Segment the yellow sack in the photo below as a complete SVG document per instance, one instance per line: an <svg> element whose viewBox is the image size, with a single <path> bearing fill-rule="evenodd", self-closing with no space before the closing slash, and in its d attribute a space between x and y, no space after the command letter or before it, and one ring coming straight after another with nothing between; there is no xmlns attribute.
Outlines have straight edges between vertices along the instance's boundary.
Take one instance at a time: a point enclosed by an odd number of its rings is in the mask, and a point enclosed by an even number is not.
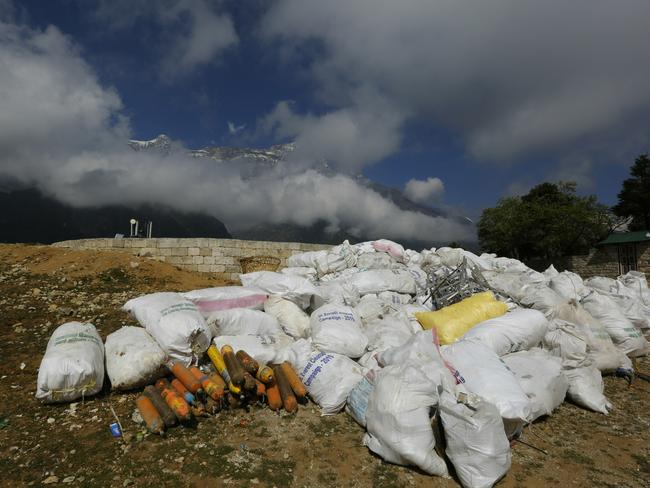
<svg viewBox="0 0 650 488"><path fill-rule="evenodd" d="M420 312L415 314L416 318L424 329L436 329L441 345L450 344L462 337L466 332L479 323L505 314L507 310L506 304L496 300L492 292L488 291L471 296L457 303L432 312Z"/></svg>

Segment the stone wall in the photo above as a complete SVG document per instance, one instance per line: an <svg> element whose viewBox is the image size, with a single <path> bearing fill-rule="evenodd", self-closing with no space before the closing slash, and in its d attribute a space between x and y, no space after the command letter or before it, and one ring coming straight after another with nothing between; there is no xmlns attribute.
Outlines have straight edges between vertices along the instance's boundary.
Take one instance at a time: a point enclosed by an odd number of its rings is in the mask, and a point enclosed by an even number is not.
<svg viewBox="0 0 650 488"><path fill-rule="evenodd" d="M149 257L192 271L215 273L224 279L238 281L238 275L242 272L240 261L244 257L263 256L272 256L280 258L282 266L286 266L286 259L291 255L303 252L328 249L333 246L320 244L293 243L204 238L154 238L150 239L136 238L113 239L109 238L96 238L64 241L52 244L53 246L80 249L127 251L139 256Z"/></svg>
<svg viewBox="0 0 650 488"><path fill-rule="evenodd" d="M585 278L596 276L601 276L615 278L619 275L618 248L616 245L605 245L590 250L589 254L569 256L551 261L535 260L527 264L538 271L542 271L552 263L558 271L568 270L576 273ZM637 270L643 272L650 277L650 243L646 242L636 243L637 255Z"/></svg>

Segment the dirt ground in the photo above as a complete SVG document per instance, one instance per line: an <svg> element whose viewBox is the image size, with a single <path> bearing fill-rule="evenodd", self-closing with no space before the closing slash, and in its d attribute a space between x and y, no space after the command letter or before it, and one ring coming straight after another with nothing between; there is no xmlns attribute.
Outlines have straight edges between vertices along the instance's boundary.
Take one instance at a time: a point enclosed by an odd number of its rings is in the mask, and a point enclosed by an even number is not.
<svg viewBox="0 0 650 488"><path fill-rule="evenodd" d="M363 430L345 413L321 418L318 407L311 403L301 407L296 415L278 414L260 406L222 412L213 417L201 419L194 428L172 428L164 438L146 434L132 419L136 393L111 393L106 387L100 395L75 404L43 405L34 398L38 368L50 334L60 324L74 319L94 322L103 338L123 325L138 325L119 308L130 298L149 292L186 290L223 284L208 276L180 270L171 265L112 251L75 251L44 246L0 245L0 458L0 485L138 486L383 487L457 487L459 482L428 476L414 469L386 464L362 445ZM522 439L540 450L515 441L512 448L512 468L498 487L635 487L650 486L650 383L637 378L630 387L624 379L606 377L606 395L615 407L609 416L593 413L566 402L551 416L527 428ZM109 406L113 406L126 432L123 439L112 438L108 428L114 420ZM639 360L637 369L650 374L650 359Z"/></svg>

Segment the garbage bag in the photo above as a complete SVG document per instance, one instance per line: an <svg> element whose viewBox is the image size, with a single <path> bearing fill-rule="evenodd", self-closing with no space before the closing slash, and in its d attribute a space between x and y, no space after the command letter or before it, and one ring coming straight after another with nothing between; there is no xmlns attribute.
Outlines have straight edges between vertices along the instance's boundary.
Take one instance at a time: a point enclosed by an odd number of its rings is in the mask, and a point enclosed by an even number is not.
<svg viewBox="0 0 650 488"><path fill-rule="evenodd" d="M588 358L600 371L607 372L611 372L621 367L628 369L631 367L631 362L624 352L615 346L610 335L599 320L593 316L581 305L572 300L556 307L553 316L554 318L574 324L582 329L587 341L587 354ZM571 367L576 367L579 365L574 365Z"/></svg>
<svg viewBox="0 0 650 488"><path fill-rule="evenodd" d="M391 291L406 294L414 295L416 292L416 284L410 272L405 269L374 269L372 270L362 271L343 278L344 282L355 286L361 295L372 293L380 293L386 291Z"/></svg>
<svg viewBox="0 0 650 488"><path fill-rule="evenodd" d="M284 332L289 335L295 338L304 338L309 336L309 316L299 307L296 304L277 295L272 295L264 304L264 308L265 312L276 319Z"/></svg>
<svg viewBox="0 0 650 488"><path fill-rule="evenodd" d="M299 376L308 391L309 395L321 408L322 415L330 415L339 412L345 405L346 400L350 392L364 376L361 367L347 356L334 353L316 352L311 355L306 363L299 368Z"/></svg>
<svg viewBox="0 0 650 488"><path fill-rule="evenodd" d="M445 453L454 466L457 475L464 488L490 488L507 473L511 464L510 444L504 431L502 419L495 406L476 395L463 395L464 401L456 400L451 394L443 392L440 398L439 409L444 431L446 444Z"/></svg>
<svg viewBox="0 0 650 488"><path fill-rule="evenodd" d="M596 291L593 291L583 299L581 303L587 311L603 325L617 347L630 357L642 356L650 352L650 345L641 332L627 319L613 300L607 296Z"/></svg>
<svg viewBox="0 0 650 488"><path fill-rule="evenodd" d="M213 336L224 335L251 335L274 336L285 335L285 334L277 319L272 315L261 311L242 308L231 309L211 313L205 322L210 326Z"/></svg>
<svg viewBox="0 0 650 488"><path fill-rule="evenodd" d="M130 312L158 343L169 358L181 362L187 366L202 356L210 345L212 334L206 322L194 303L177 293L162 292L142 296L128 301L123 307L125 311Z"/></svg>
<svg viewBox="0 0 650 488"><path fill-rule="evenodd" d="M104 377L104 348L101 338L93 325L89 323L70 322L61 325L53 333L50 338L38 372L36 398L46 402L62 402L71 401L97 393L102 389Z"/></svg>
<svg viewBox="0 0 650 488"><path fill-rule="evenodd" d="M536 310L518 308L501 316L481 322L464 334L463 339L471 339L476 340L489 347L500 356L517 351L530 349L540 343L548 329L548 322L544 314Z"/></svg>
<svg viewBox="0 0 650 488"><path fill-rule="evenodd" d="M353 308L334 303L325 305L314 311L310 319L310 326L312 342L315 347L325 352L332 352L345 355L352 358L357 358L363 355L368 344L368 339L363 330L361 321Z"/></svg>
<svg viewBox="0 0 650 488"><path fill-rule="evenodd" d="M458 340L470 329L479 323L503 315L507 310L507 305L496 300L491 292L484 292L472 296L457 303L433 312L422 312L415 315L424 329L436 328L438 335L441 344L450 344Z"/></svg>
<svg viewBox="0 0 650 488"><path fill-rule="evenodd" d="M366 414L369 398L371 393L374 389L378 371L370 369L351 391L346 402L345 411L358 423L365 428L366 426Z"/></svg>
<svg viewBox="0 0 650 488"><path fill-rule="evenodd" d="M213 312L235 308L248 308L261 310L264 302L267 298L267 294L263 293L255 289L250 289L240 286L226 286L194 290L181 294L186 298L194 303L202 314L206 317Z"/></svg>
<svg viewBox="0 0 650 488"><path fill-rule="evenodd" d="M168 372L166 365L166 355L152 336L144 329L140 327L125 326L107 336L105 345L106 371L110 380L112 389L117 390L128 390L142 387L152 383Z"/></svg>
<svg viewBox="0 0 650 488"><path fill-rule="evenodd" d="M303 309L307 308L310 302L311 296L315 294L316 290L313 284L307 279L298 276L279 273L268 271L259 271L240 275L241 284L248 288L255 288L269 295L279 295L284 298L293 302Z"/></svg>
<svg viewBox="0 0 650 488"><path fill-rule="evenodd" d="M503 356L502 360L513 373L523 390L529 397L531 404L531 421L545 415L550 415L564 400L569 385L567 378L563 375L561 360L538 347L527 351L521 351Z"/></svg>
<svg viewBox="0 0 650 488"><path fill-rule="evenodd" d="M395 464L416 466L429 474L447 477L448 471L445 462L435 453L435 440L429 414L431 407L438 403L437 383L425 374L422 368L410 362L404 364L388 366L380 371L374 388L370 394L366 414L367 433L364 437L364 445L387 461Z"/></svg>
<svg viewBox="0 0 650 488"><path fill-rule="evenodd" d="M607 415L612 406L603 393L604 387L600 371L594 366L585 367L563 370L569 382L568 397L576 404L591 410Z"/></svg>
<svg viewBox="0 0 650 488"><path fill-rule="evenodd" d="M456 368L464 380L463 384L469 391L479 395L489 402L495 405L504 419L509 419L527 423L532 419L532 406L530 400L522 388L514 375L494 352L488 347L475 341L461 340L454 344L441 347L443 357Z"/></svg>

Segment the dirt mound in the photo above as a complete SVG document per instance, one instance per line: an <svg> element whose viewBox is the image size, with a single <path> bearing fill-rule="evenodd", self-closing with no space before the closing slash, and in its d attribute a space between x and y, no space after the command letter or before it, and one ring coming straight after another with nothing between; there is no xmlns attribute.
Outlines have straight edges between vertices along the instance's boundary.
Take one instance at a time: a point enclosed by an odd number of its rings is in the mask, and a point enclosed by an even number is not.
<svg viewBox="0 0 650 488"><path fill-rule="evenodd" d="M128 252L110 251L75 250L48 246L0 244L0 263L7 265L22 265L27 272L37 275L52 275L70 280L89 279L104 279L112 277L133 283L152 282L163 284L167 290L185 291L198 288L220 286L228 283L209 274L189 272L167 263L144 257L138 257Z"/></svg>

